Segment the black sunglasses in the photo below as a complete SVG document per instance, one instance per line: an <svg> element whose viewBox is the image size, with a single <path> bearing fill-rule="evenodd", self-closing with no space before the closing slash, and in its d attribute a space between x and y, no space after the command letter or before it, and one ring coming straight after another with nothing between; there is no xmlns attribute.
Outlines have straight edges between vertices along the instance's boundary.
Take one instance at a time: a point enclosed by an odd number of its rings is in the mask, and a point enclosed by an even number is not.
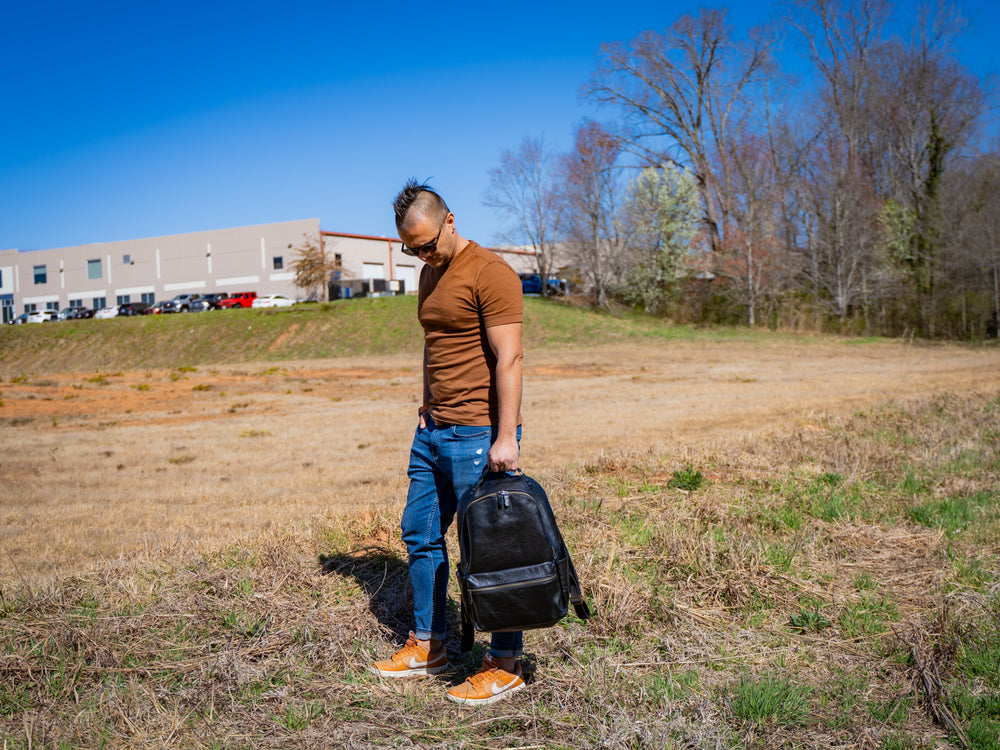
<svg viewBox="0 0 1000 750"><path fill-rule="evenodd" d="M401 251L406 255L416 257L423 253L431 253L436 250L440 235L449 215L447 213L440 226L435 239L431 242L416 248L410 248L404 245L401 247Z"/></svg>

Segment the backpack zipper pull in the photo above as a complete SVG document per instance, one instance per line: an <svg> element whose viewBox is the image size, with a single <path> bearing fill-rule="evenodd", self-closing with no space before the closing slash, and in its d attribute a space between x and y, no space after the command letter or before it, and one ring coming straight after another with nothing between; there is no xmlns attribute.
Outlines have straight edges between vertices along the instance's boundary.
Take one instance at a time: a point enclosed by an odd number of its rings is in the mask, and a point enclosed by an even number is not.
<svg viewBox="0 0 1000 750"><path fill-rule="evenodd" d="M505 490L500 490L498 493L498 509L505 509L510 507L508 492Z"/></svg>

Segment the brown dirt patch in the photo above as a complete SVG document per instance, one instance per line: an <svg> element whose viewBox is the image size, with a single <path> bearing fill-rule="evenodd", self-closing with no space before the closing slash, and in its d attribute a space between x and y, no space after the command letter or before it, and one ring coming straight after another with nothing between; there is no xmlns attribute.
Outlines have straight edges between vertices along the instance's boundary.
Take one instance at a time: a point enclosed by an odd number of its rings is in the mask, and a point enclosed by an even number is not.
<svg viewBox="0 0 1000 750"><path fill-rule="evenodd" d="M38 377L0 384L1 417L22 424L37 419L89 421L112 418L120 421L150 424L220 417L241 409L239 399L250 397L266 400L277 394L301 393L334 400L362 397L398 387L401 379L412 378L412 372L405 369L277 367L264 367L251 372L239 368L195 370L151 370L108 373L72 373Z"/></svg>
<svg viewBox="0 0 1000 750"><path fill-rule="evenodd" d="M164 544L223 545L267 527L309 526L316 520L368 512L398 512L405 494L405 464L420 394L419 362L410 357L395 357L165 370L45 375L0 384L0 540L7 576L40 581L134 548L152 549ZM840 342L743 344L677 342L657 345L598 346L582 351L528 351L524 389L522 467L539 476L615 454L647 451L679 461L708 446L723 454L736 444L798 430L809 431L827 415L842 414L874 404L943 392L996 393L1000 388L1000 350L887 343L848 345Z"/></svg>

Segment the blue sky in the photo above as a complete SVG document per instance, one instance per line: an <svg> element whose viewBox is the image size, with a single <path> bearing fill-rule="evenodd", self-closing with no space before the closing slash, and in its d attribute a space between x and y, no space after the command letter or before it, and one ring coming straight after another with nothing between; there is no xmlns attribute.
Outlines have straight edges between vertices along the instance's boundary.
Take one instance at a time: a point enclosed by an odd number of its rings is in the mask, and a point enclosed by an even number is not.
<svg viewBox="0 0 1000 750"><path fill-rule="evenodd" d="M151 1L35 2L7 6L0 30L0 248L39 249L315 217L326 230L393 236L390 200L406 177L429 178L449 201L463 235L487 244L498 240L499 219L480 200L501 150L516 147L525 135L541 136L555 148L568 148L574 126L587 116L605 119L612 115L579 97L602 41L627 41L645 29L664 30L679 14L696 12L699 5L623 0L616 2L399 3ZM979 73L997 68L992 34L1000 20L1000 11L976 0L963 8L975 20L962 45L962 60ZM738 32L773 17L777 4L758 1L731 5L730 18Z"/></svg>

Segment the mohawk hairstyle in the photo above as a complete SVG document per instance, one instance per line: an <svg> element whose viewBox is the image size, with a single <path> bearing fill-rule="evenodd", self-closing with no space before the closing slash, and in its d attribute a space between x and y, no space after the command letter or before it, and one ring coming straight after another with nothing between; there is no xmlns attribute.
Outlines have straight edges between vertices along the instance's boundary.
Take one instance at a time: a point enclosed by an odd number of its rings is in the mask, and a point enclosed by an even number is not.
<svg viewBox="0 0 1000 750"><path fill-rule="evenodd" d="M442 221L450 211L446 203L437 192L428 186L426 182L420 183L414 178L410 178L394 199L393 205L397 230L402 228L407 222L412 211L413 218L424 217L430 217L438 221Z"/></svg>

